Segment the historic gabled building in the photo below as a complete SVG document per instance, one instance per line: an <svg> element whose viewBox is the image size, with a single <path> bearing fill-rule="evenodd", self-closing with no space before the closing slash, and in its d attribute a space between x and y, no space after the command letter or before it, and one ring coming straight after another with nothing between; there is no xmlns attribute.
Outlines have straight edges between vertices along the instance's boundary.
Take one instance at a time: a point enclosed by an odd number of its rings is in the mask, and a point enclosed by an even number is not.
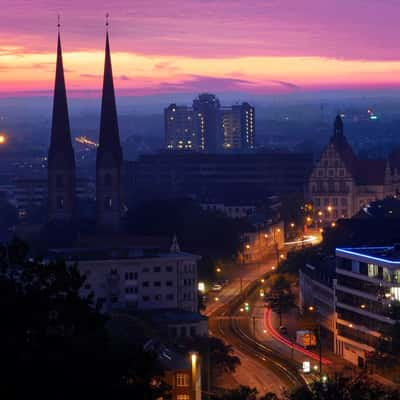
<svg viewBox="0 0 400 400"><path fill-rule="evenodd" d="M396 165L400 163L396 163L386 160L358 159L343 133L343 121L338 114L334 124L334 132L329 142L311 173L308 185L308 195L314 206L316 218L324 223L334 221L340 218L348 218L357 213L361 207L371 202L396 193L396 186L394 176L394 171L400 171Z"/></svg>
<svg viewBox="0 0 400 400"><path fill-rule="evenodd" d="M123 158L118 125L111 59L109 41L109 35L107 30L106 36L105 59L101 114L100 129L99 146L97 150L96 169L96 200L97 222L99 229L113 231L119 230L121 225L122 199L122 168Z"/></svg>
<svg viewBox="0 0 400 400"><path fill-rule="evenodd" d="M52 120L51 139L48 154L48 217L49 221L69 221L73 218L75 206L75 157L71 139L66 91L63 66L60 32L58 34L57 55L55 83Z"/></svg>

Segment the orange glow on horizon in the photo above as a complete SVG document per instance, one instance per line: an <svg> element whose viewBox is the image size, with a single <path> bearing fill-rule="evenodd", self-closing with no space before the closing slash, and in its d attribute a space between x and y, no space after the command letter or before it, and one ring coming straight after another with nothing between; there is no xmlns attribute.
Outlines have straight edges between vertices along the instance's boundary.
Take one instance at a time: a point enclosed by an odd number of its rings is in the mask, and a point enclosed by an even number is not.
<svg viewBox="0 0 400 400"><path fill-rule="evenodd" d="M158 86L162 89L164 84L172 85L176 84L188 85L198 77L232 80L235 89L240 88L248 92L258 93L280 91L312 90L317 88L362 87L380 86L384 87L400 85L400 61L366 61L346 60L318 57L272 57L200 58L177 56L153 56L122 52L114 52L112 56L115 84L118 89L137 89L142 92L151 91ZM0 47L0 68L2 72L0 78L1 92L20 91L52 90L54 81L55 53L28 53L18 46ZM97 90L101 89L104 58L104 51L88 51L64 52L63 57L68 90ZM226 85L229 91L229 80ZM173 90L166 87L165 91Z"/></svg>

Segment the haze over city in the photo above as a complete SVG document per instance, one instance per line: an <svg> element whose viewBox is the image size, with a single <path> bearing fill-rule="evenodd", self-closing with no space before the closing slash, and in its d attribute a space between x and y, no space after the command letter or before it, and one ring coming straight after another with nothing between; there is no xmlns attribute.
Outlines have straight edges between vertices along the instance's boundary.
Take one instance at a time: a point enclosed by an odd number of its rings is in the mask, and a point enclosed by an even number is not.
<svg viewBox="0 0 400 400"><path fill-rule="evenodd" d="M0 311L1 399L227 400L400 400L400 45L398 40L400 1L355 0L168 0L0 1Z"/></svg>

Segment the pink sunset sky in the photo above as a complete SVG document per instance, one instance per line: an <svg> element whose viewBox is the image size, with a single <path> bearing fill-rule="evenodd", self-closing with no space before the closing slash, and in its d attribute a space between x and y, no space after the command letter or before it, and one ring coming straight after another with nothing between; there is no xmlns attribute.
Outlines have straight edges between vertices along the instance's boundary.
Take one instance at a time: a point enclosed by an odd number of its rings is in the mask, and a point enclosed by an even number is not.
<svg viewBox="0 0 400 400"><path fill-rule="evenodd" d="M111 14L111 43L115 85L119 92L139 95L163 93L209 91L242 91L256 94L337 89L371 89L400 88L400 0L394 0L169 0L71 0L67 1L31 0L0 0L0 95L49 91L53 88L56 39L57 14L61 14L63 49L68 91L98 90L101 86L104 52L105 13Z"/></svg>

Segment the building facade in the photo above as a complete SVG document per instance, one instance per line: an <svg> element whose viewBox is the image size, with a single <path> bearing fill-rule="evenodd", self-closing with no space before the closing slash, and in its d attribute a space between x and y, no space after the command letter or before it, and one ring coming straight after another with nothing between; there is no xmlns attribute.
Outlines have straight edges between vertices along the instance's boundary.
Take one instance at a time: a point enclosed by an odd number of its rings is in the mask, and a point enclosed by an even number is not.
<svg viewBox="0 0 400 400"><path fill-rule="evenodd" d="M126 190L131 202L144 200L156 197L193 197L205 204L221 204L233 199L238 204L248 202L250 198L253 202L263 200L271 195L279 195L293 193L303 194L312 165L312 154L291 153L289 152L218 154L186 153L172 153L166 152L149 155L141 155L137 161L125 163Z"/></svg>
<svg viewBox="0 0 400 400"><path fill-rule="evenodd" d="M221 107L219 100L215 95L206 93L200 94L198 98L193 101L192 107L173 104L169 105L164 111L165 137L165 147L167 150L188 151L200 151L210 153L217 153L223 151L236 151L251 150L255 148L255 109L249 103L244 103L227 107Z"/></svg>
<svg viewBox="0 0 400 400"><path fill-rule="evenodd" d="M224 149L236 151L241 150L251 150L255 148L255 109L247 103L243 103L240 105L234 105L230 107L226 107L222 108L222 123L224 135Z"/></svg>
<svg viewBox="0 0 400 400"><path fill-rule="evenodd" d="M117 309L131 309L145 310L168 309L180 309L196 313L198 309L197 288L197 264L199 257L195 255L178 251L172 251L166 254L155 249L125 248L78 248L76 249L52 249L49 254L50 259L63 259L71 263L77 263L80 272L86 276L89 286L88 290L94 292L95 298L103 302L103 306L106 311L111 311Z"/></svg>
<svg viewBox="0 0 400 400"><path fill-rule="evenodd" d="M369 357L377 347L378 341L382 340L388 343L390 348L392 330L399 317L392 313L393 305L400 301L400 249L397 245L392 247L364 248L336 248L336 279L335 290L336 308L335 353L361 368L365 365Z"/></svg>
<svg viewBox="0 0 400 400"><path fill-rule="evenodd" d="M199 147L198 136L194 119L193 108L186 106L177 106L176 104L172 104L164 110L165 136L165 148L169 150L189 150L198 151Z"/></svg>
<svg viewBox="0 0 400 400"><path fill-rule="evenodd" d="M334 124L334 132L328 144L322 153L320 158L314 167L308 181L308 195L314 206L315 218L323 223L330 223L340 218L349 218L357 213L361 208L374 201L382 199L389 195L395 194L397 189L393 177L398 168L398 163L390 160L362 160L357 157L344 135L343 122L338 114Z"/></svg>

